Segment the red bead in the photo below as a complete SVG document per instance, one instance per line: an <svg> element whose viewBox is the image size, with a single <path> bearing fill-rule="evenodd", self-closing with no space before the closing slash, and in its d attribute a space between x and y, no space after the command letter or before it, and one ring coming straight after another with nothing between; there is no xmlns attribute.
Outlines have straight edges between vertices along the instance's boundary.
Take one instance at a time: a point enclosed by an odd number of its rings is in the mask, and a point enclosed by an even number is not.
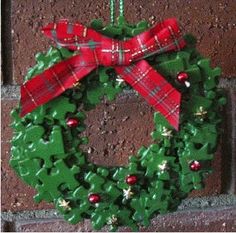
<svg viewBox="0 0 236 233"><path fill-rule="evenodd" d="M177 75L177 79L179 82L184 84L188 79L189 78L187 73L183 72L181 72Z"/></svg>
<svg viewBox="0 0 236 233"><path fill-rule="evenodd" d="M88 198L89 202L95 204L100 202L101 200L101 199L100 195L96 194L90 194Z"/></svg>
<svg viewBox="0 0 236 233"><path fill-rule="evenodd" d="M201 169L201 165L200 162L196 161L192 161L190 164L190 169L193 171L199 171Z"/></svg>
<svg viewBox="0 0 236 233"><path fill-rule="evenodd" d="M132 185L136 184L138 179L137 176L133 175L128 175L126 178L126 182L128 185Z"/></svg>
<svg viewBox="0 0 236 233"><path fill-rule="evenodd" d="M79 123L78 119L76 118L69 118L66 123L68 127L73 128L77 127Z"/></svg>

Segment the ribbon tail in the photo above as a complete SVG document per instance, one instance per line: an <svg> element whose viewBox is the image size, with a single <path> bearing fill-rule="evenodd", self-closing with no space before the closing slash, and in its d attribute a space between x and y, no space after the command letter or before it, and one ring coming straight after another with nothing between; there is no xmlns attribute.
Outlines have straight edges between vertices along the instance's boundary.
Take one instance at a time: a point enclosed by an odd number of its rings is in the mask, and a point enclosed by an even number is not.
<svg viewBox="0 0 236 233"><path fill-rule="evenodd" d="M115 69L119 76L127 82L140 94L144 97L147 102L163 115L168 122L178 131L179 125L179 113L181 97L181 94L171 85L157 72L144 60L142 60L130 66L117 66Z"/></svg>
<svg viewBox="0 0 236 233"><path fill-rule="evenodd" d="M60 62L48 69L41 73L37 75L32 79L28 81L21 86L21 101L20 99L21 107L21 111L20 116L22 117L35 109L39 106L44 104L48 102L56 97L60 95L66 90L72 87L79 81L97 67L95 63L87 61L87 64L84 56L76 55L64 61Z"/></svg>
<svg viewBox="0 0 236 233"><path fill-rule="evenodd" d="M101 34L97 33L94 29L88 28L84 26L78 22L74 23L70 23L67 19L63 19L56 23L50 23L42 29L42 33L46 36L52 40L58 45L75 51L82 47L85 48L90 48L91 44L92 43L88 43L92 41L96 44L93 45L99 46L98 45L101 41Z"/></svg>

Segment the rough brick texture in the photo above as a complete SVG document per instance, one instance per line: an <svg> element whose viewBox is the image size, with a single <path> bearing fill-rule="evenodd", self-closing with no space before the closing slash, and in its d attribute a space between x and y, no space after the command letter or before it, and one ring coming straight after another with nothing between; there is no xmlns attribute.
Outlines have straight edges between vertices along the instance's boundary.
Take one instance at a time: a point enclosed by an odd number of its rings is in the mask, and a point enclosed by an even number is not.
<svg viewBox="0 0 236 233"><path fill-rule="evenodd" d="M235 207L231 207L211 210L197 210L181 212L159 216L153 219L150 227L146 228L141 228L141 231L146 232L171 232L175 231L180 232L189 231L193 232L210 231L236 231L236 211ZM75 225L71 225L61 220L55 219L39 220L24 221L20 221L16 223L16 232L42 232L46 231L53 232L80 232L82 231L89 232L93 231L91 227L90 221L85 221L79 224ZM119 231L124 232L131 231L127 228L120 228ZM107 231L108 229L104 227L103 231Z"/></svg>
<svg viewBox="0 0 236 233"><path fill-rule="evenodd" d="M235 64L236 56L236 48L235 44L236 32L235 16L236 4L234 0L218 0L204 1L206 0L190 1L183 0L177 1L160 1L152 0L148 1L136 0L125 0L126 17L129 22L137 22L142 19L146 19L150 22L154 22L169 17L177 17L181 23L185 32L190 32L196 36L198 40L198 46L203 55L212 58L212 64L221 66L223 70L223 76L236 76L236 70ZM25 75L28 67L34 64L34 56L36 52L47 50L50 44L49 40L43 37L40 29L44 25L52 21L62 18L67 18L73 21L77 20L84 24L89 25L90 21L95 18L102 18L108 22L109 18L109 11L108 0L104 1L82 0L84 1L67 1L68 5L64 0L41 0L39 1L25 0L12 1L12 19L13 45L14 79L16 83L21 83L23 75Z"/></svg>

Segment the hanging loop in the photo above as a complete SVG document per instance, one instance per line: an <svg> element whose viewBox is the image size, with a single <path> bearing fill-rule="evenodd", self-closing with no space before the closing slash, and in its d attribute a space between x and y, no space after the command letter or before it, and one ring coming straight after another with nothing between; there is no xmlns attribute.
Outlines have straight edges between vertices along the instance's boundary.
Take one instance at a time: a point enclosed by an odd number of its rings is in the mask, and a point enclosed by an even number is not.
<svg viewBox="0 0 236 233"><path fill-rule="evenodd" d="M110 20L112 25L114 25L115 21L115 12L116 14L115 7L115 1L117 0L110 0ZM124 16L124 0L119 0L119 16L122 17Z"/></svg>
<svg viewBox="0 0 236 233"><path fill-rule="evenodd" d="M110 20L112 25L114 25L115 17L115 0L110 0Z"/></svg>
<svg viewBox="0 0 236 233"><path fill-rule="evenodd" d="M120 0L119 3L119 12L120 16L122 16L123 18L124 14L124 0Z"/></svg>

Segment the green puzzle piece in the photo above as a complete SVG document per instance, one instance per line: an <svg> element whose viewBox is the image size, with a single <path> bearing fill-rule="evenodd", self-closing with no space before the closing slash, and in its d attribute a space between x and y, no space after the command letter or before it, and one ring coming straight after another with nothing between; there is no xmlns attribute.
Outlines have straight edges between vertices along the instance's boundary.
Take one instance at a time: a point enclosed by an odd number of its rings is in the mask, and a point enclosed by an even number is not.
<svg viewBox="0 0 236 233"><path fill-rule="evenodd" d="M217 78L218 78L221 73L221 69L218 67L214 69L209 69L210 65L210 60L208 59L203 59L199 61L198 64L201 70L203 77L207 77L205 78L204 87L207 90L215 88L218 82Z"/></svg>
<svg viewBox="0 0 236 233"><path fill-rule="evenodd" d="M28 153L30 154L31 158L39 158L43 160L44 162L44 166L47 167L51 167L52 165L51 156L55 156L59 159L61 158L65 158L66 156L64 149L63 140L61 129L59 126L54 126L49 137L49 140L39 139L36 144L35 140L34 142L29 145Z"/></svg>
<svg viewBox="0 0 236 233"><path fill-rule="evenodd" d="M68 210L68 211L60 207L59 206L60 197L56 202L56 206L59 207L59 211L64 215L65 220L66 220L72 224L75 224L83 219L83 214L90 212L91 206L93 206L89 203L88 199L88 195L89 193L87 189L82 186L77 187L75 190L72 194L72 196L66 198L73 204L75 205L71 205L70 208L72 209Z"/></svg>
<svg viewBox="0 0 236 233"><path fill-rule="evenodd" d="M158 206L155 202L155 200L151 200L151 196L148 193L142 192L139 198L134 198L132 199L130 204L131 206L135 211L133 217L134 220L138 222L141 222L144 226L148 226L150 222L150 219L154 213L154 212L158 210Z"/></svg>
<svg viewBox="0 0 236 233"><path fill-rule="evenodd" d="M142 151L141 160L141 165L146 168L146 171L145 176L151 178L156 176L157 175L160 180L167 180L171 179L169 172L170 171L176 167L175 162L176 159L175 156L167 156L167 152L165 148L159 148L158 144L154 144L144 151Z"/></svg>
<svg viewBox="0 0 236 233"><path fill-rule="evenodd" d="M101 229L101 227L107 224L110 225L110 230L112 231L116 231L118 227L119 223L119 222L123 222L128 226L134 231L136 231L138 229L136 224L131 219L131 211L125 210L116 205L109 205L108 203L104 203L104 204L98 206L91 216L92 224L94 229ZM112 225L112 223L108 223L110 222L112 217L116 219ZM101 214L102 212L102 216Z"/></svg>
<svg viewBox="0 0 236 233"><path fill-rule="evenodd" d="M14 160L13 158L10 163L12 167L18 166L15 168L17 169L17 173L21 175L22 179L28 184L32 186L36 186L39 182L39 181L36 176L32 176L32 174L36 174L41 167L41 161L38 159L27 159L23 160L18 158L19 159Z"/></svg>
<svg viewBox="0 0 236 233"><path fill-rule="evenodd" d="M95 193L99 192L98 193L102 191L102 186L105 182L105 179L97 174L92 172L89 172L89 173L85 175L84 179L87 183L91 184L90 185L89 189L91 193Z"/></svg>
<svg viewBox="0 0 236 233"><path fill-rule="evenodd" d="M77 174L81 171L79 167L75 165L71 168L68 168L66 164L61 160L56 160L58 161L54 163L54 166L49 169L44 167L37 172L37 176L38 178L42 183L43 184L36 185L36 188L39 193L35 196L35 200L38 202L42 200L46 192L49 198L50 196L50 200L54 200L54 199L59 197L61 194L58 188L59 188L60 185L65 184L71 190L72 190L78 186L79 186L79 181L75 178L75 174Z"/></svg>

